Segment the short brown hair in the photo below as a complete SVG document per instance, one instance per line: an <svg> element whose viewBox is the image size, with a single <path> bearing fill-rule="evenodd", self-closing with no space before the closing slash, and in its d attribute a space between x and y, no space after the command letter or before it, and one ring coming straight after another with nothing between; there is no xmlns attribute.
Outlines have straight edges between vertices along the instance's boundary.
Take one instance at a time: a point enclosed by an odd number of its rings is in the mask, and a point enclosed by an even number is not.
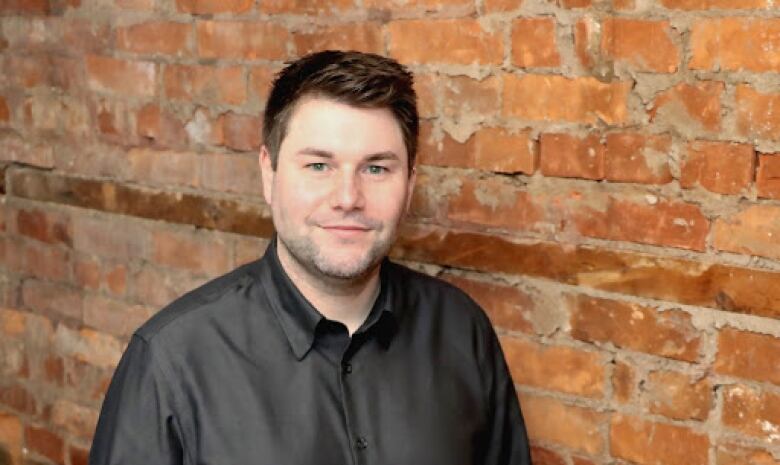
<svg viewBox="0 0 780 465"><path fill-rule="evenodd" d="M290 63L278 73L273 83L266 106L263 123L263 139L271 158L273 170L277 167L279 149L285 137L290 117L297 103L305 96L320 96L353 106L368 108L388 108L400 126L408 156L410 172L416 156L419 122L412 74L402 65L392 59L373 54L351 51L337 51L329 50L310 54Z"/></svg>

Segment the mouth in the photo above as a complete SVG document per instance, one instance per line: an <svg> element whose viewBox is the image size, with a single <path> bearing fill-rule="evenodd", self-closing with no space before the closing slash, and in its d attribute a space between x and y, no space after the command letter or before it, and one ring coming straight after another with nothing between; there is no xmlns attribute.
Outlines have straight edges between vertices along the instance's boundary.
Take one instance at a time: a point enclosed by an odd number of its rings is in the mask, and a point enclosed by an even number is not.
<svg viewBox="0 0 780 465"><path fill-rule="evenodd" d="M371 228L364 225L356 224L329 224L327 225L320 225L321 228L330 234L343 239L352 239L360 237L371 231Z"/></svg>

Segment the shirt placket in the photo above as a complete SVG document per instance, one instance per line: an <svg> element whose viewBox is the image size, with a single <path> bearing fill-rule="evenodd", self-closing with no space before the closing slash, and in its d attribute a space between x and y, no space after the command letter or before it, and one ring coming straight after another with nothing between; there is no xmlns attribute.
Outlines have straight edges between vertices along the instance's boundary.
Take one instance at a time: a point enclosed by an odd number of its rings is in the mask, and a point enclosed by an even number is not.
<svg viewBox="0 0 780 465"><path fill-rule="evenodd" d="M363 424L362 418L357 414L354 399L355 390L360 388L356 383L356 371L358 367L353 364L354 357L362 343L362 335L355 335L347 345L341 358L339 369L339 375L342 406L346 422L347 434L350 441L351 453L354 465L368 465L368 453L371 446L371 438L367 437L366 430L367 425Z"/></svg>

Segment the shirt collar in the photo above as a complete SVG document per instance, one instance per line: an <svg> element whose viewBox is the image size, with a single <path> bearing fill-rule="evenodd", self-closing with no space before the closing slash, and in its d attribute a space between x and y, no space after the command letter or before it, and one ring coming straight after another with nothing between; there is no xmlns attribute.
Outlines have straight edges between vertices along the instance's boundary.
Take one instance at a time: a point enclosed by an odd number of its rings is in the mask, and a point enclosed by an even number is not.
<svg viewBox="0 0 780 465"><path fill-rule="evenodd" d="M298 360L303 359L313 346L319 324L325 318L303 295L288 276L279 260L277 250L277 237L274 235L262 259L258 263L258 276L266 292L270 304ZM379 342L384 348L388 348L397 328L393 286L390 277L393 265L386 257L380 267L380 292L368 316L356 333L375 331Z"/></svg>

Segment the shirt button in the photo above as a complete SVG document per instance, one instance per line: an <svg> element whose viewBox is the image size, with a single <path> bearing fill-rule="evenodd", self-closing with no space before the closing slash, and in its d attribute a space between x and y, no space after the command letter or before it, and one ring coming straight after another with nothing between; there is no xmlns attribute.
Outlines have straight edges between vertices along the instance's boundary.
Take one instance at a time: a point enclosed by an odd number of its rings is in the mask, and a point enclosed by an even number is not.
<svg viewBox="0 0 780 465"><path fill-rule="evenodd" d="M351 363L347 363L349 362L343 364L343 371L348 374L352 372L352 367Z"/></svg>
<svg viewBox="0 0 780 465"><path fill-rule="evenodd" d="M366 439L365 438L361 436L362 437L358 437L356 441L356 445L357 449L362 450L367 448L368 447L368 443Z"/></svg>

